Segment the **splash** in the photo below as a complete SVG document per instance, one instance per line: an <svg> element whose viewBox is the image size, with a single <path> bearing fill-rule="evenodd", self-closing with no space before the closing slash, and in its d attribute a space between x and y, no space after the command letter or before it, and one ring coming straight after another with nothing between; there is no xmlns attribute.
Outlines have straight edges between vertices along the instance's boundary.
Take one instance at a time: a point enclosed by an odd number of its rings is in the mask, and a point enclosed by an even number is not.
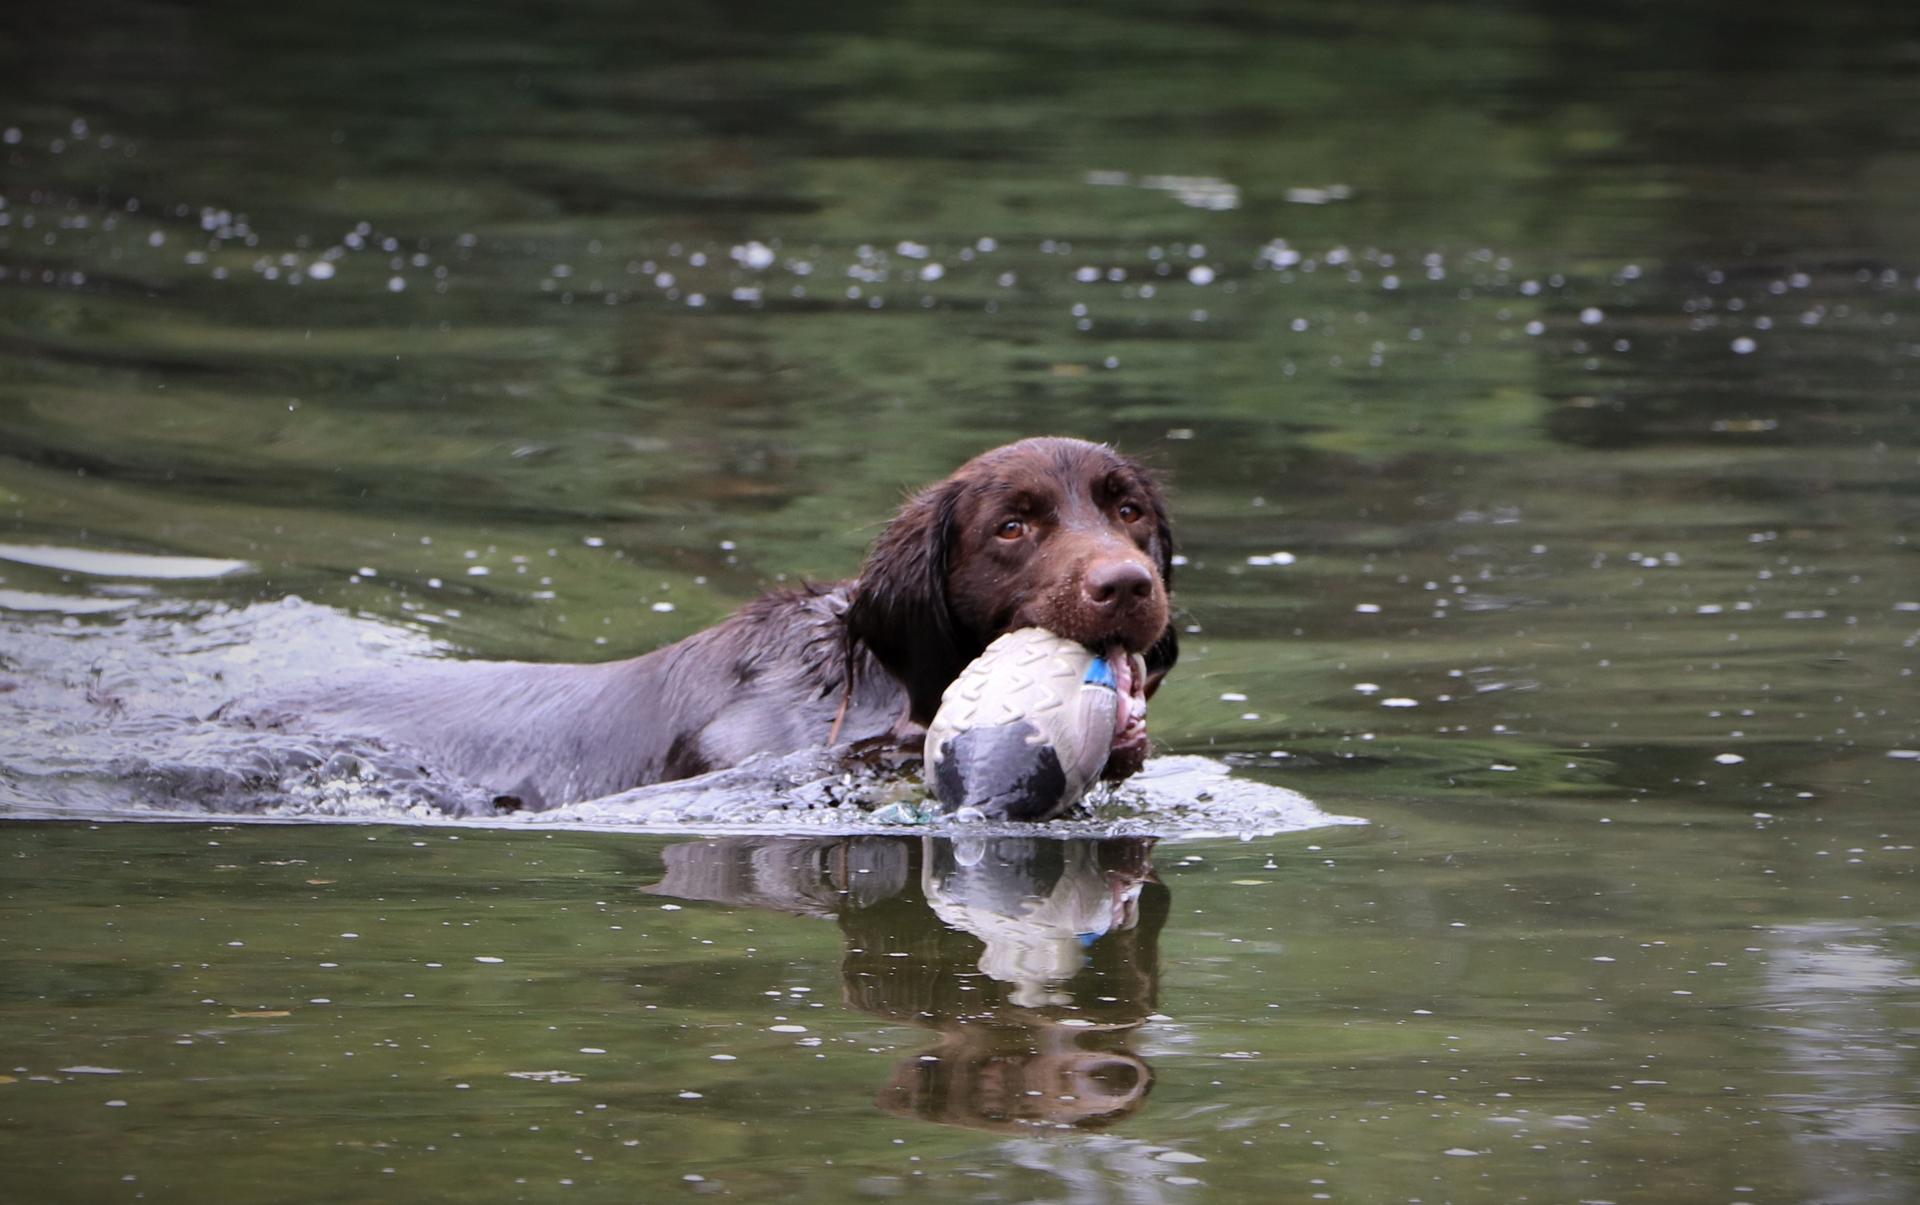
<svg viewBox="0 0 1920 1205"><path fill-rule="evenodd" d="M1304 796L1209 759L1190 755L1157 758L1127 783L1097 788L1075 814L1049 823L997 822L940 814L915 774L853 763L843 750L812 749L534 813L498 811L484 787L443 772L376 736L328 735L231 721L233 699L319 673L401 672L449 655L451 649L419 631L290 599L238 608L144 603L131 613L87 623L0 619L8 653L0 716L0 818L386 824L675 833L930 834L965 836L1145 836L1190 840L1260 836L1363 821L1325 813Z"/></svg>

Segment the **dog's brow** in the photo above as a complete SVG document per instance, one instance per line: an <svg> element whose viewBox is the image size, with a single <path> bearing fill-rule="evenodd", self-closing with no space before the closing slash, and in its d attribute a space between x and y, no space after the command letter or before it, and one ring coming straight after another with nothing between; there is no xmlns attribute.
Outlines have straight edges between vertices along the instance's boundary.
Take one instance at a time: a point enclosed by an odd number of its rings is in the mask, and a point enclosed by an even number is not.
<svg viewBox="0 0 1920 1205"><path fill-rule="evenodd" d="M1027 483L1002 479L993 481L981 493L990 508L1009 510L1022 515L1050 512L1057 508L1057 500L1048 492L1037 490Z"/></svg>

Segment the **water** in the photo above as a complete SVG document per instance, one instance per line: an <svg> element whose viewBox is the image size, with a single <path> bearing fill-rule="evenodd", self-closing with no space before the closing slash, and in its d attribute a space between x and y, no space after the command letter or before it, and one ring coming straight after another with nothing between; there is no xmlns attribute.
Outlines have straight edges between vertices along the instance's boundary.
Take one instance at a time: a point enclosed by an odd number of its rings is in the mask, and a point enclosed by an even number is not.
<svg viewBox="0 0 1920 1205"><path fill-rule="evenodd" d="M84 2L0 17L0 806L0 1146L22 1199L664 1197L1130 1200L1909 1200L1916 1195L1915 643L1920 640L1914 381L1920 370L1917 19L1865 2L1809 11L1375 5L1347 14L1288 4L713 9L171 6ZM1184 656L1151 717L1168 778L1035 840L885 824L760 788L761 809L626 800L492 825L447 820L354 748L250 738L207 717L248 686L453 656L586 660L631 655L700 629L769 584L847 576L901 493L998 441L1041 431L1112 440L1162 470L1175 498Z"/></svg>

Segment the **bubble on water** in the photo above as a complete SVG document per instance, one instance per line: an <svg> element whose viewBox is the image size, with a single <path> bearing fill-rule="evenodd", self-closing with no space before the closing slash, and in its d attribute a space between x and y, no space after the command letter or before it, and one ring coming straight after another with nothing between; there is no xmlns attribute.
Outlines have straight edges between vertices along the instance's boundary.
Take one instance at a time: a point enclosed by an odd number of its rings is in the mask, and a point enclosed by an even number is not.
<svg viewBox="0 0 1920 1205"><path fill-rule="evenodd" d="M1170 1150L1159 1153L1155 1157L1156 1161L1183 1164L1200 1164L1208 1162L1205 1157L1185 1151Z"/></svg>
<svg viewBox="0 0 1920 1205"><path fill-rule="evenodd" d="M1742 336L1734 339L1730 345L1733 352L1739 355L1747 355L1753 353L1757 347L1756 341L1749 337Z"/></svg>
<svg viewBox="0 0 1920 1205"><path fill-rule="evenodd" d="M1286 240L1276 240L1261 250L1260 259L1279 271L1298 265L1302 259L1301 254L1287 245Z"/></svg>
<svg viewBox="0 0 1920 1205"><path fill-rule="evenodd" d="M1380 605L1375 603L1361 603L1354 606L1354 612L1362 614L1376 614L1381 613L1382 609Z"/></svg>
<svg viewBox="0 0 1920 1205"><path fill-rule="evenodd" d="M496 956L475 956L474 961L485 964L500 964L505 962L504 958Z"/></svg>
<svg viewBox="0 0 1920 1205"><path fill-rule="evenodd" d="M335 266L330 262L321 260L311 263L306 270L306 275L312 280L329 280L335 275Z"/></svg>
<svg viewBox="0 0 1920 1205"><path fill-rule="evenodd" d="M1334 185L1323 188L1307 187L1293 187L1285 189L1283 196L1288 203L1306 205L1323 205L1347 198L1350 194L1348 187L1343 185Z"/></svg>
<svg viewBox="0 0 1920 1205"><path fill-rule="evenodd" d="M1527 323L1523 329L1528 336L1538 336L1544 333L1545 329L1544 323L1538 320L1532 320Z"/></svg>
<svg viewBox="0 0 1920 1205"><path fill-rule="evenodd" d="M769 1032L780 1033L808 1033L807 1027L795 1024L780 1024L769 1027Z"/></svg>
<svg viewBox="0 0 1920 1205"><path fill-rule="evenodd" d="M1743 763L1746 759L1740 755L1732 753L1722 753L1715 756L1714 761L1719 764L1724 765L1735 765Z"/></svg>
<svg viewBox="0 0 1920 1205"><path fill-rule="evenodd" d="M1370 695L1378 692L1381 688L1378 684L1367 682L1354 684L1353 690L1366 695Z"/></svg>
<svg viewBox="0 0 1920 1205"><path fill-rule="evenodd" d="M407 288L407 283L403 277L397 275L389 278L386 288L391 292L398 293L403 291Z"/></svg>
<svg viewBox="0 0 1920 1205"><path fill-rule="evenodd" d="M1216 278L1215 270L1207 265L1197 265L1189 269L1187 276L1189 282L1198 286L1205 286L1211 284Z"/></svg>
<svg viewBox="0 0 1920 1205"><path fill-rule="evenodd" d="M731 257L744 267L755 271L767 269L775 262L775 254L771 247L757 240L731 248Z"/></svg>
<svg viewBox="0 0 1920 1205"><path fill-rule="evenodd" d="M1419 705L1417 700L1405 697L1391 697L1381 700L1380 706L1390 708L1413 708Z"/></svg>
<svg viewBox="0 0 1920 1205"><path fill-rule="evenodd" d="M675 604L664 601L660 601L651 604L651 610L658 613L667 613L675 610Z"/></svg>

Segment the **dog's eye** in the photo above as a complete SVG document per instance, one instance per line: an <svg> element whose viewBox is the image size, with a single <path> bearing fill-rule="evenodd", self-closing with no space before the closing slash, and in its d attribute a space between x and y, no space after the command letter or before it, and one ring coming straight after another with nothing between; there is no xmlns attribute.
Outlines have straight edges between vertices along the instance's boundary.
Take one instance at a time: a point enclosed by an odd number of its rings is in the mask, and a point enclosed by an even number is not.
<svg viewBox="0 0 1920 1205"><path fill-rule="evenodd" d="M1144 517L1144 510L1136 504L1128 502L1120 505L1117 511L1118 516L1122 521L1130 523L1135 522Z"/></svg>
<svg viewBox="0 0 1920 1205"><path fill-rule="evenodd" d="M1017 519L1008 519L1001 523L996 532L997 537L1004 540L1013 540L1021 538L1026 532L1027 526L1024 521Z"/></svg>

